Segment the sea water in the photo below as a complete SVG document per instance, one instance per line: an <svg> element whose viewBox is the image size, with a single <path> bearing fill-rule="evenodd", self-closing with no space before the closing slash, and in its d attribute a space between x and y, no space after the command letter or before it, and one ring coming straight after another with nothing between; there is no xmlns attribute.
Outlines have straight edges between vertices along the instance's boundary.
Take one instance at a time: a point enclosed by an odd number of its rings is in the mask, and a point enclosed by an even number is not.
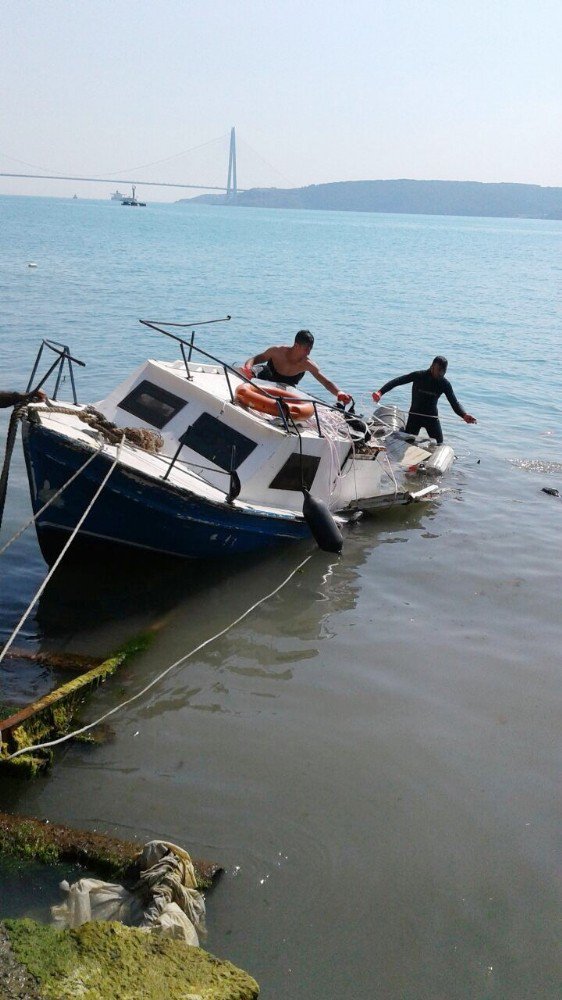
<svg viewBox="0 0 562 1000"><path fill-rule="evenodd" d="M315 333L314 361L369 414L372 389L445 353L455 392L479 424L467 427L442 401L441 422L458 458L438 500L365 518L348 533L340 559L305 544L227 565L121 568L110 576L95 564L60 569L30 616L15 644L29 652L52 649L103 655L143 628L155 632L152 647L90 698L83 717L93 720L142 688L149 680L276 587L309 552L313 558L284 590L112 718L112 738L102 746L65 745L49 775L27 785L3 779L0 807L130 838L166 837L224 865L227 871L209 897L209 949L249 969L272 1000L421 1000L559 998L561 990L560 929L560 734L561 684L560 565L562 501L541 489L562 487L561 222L471 219L156 205L134 210L106 201L0 198L1 389L24 389L41 338L64 342L87 366L76 373L80 401L98 400L147 357L176 358L175 344L139 325L138 318L187 322L232 316L231 321L201 328L197 342L228 361L240 361L270 344L288 343L302 326ZM1 559L0 636L7 639L47 572L31 528ZM29 660L1 665L2 697L21 703L50 689L58 679ZM30 515L25 472L20 449L14 454L2 542ZM386 398L407 407L407 386ZM0 425L4 443L9 413L2 411Z"/></svg>

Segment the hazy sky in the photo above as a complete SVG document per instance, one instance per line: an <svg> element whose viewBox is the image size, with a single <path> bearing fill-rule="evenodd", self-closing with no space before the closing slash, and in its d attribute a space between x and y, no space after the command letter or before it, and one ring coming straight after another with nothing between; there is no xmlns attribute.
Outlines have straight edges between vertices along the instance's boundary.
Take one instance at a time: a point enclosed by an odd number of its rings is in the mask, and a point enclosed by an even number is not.
<svg viewBox="0 0 562 1000"><path fill-rule="evenodd" d="M56 173L222 184L226 181L229 128L235 124L239 141L238 186L288 186L337 180L386 178L465 179L562 185L562 4L557 0L355 0L344 3L256 0L2 0L2 31L0 143L0 171L23 171L40 167ZM0 193L109 196L108 186L0 179ZM153 200L174 200L190 192L147 188L141 193ZM219 137L224 138L187 156L175 155ZM132 170L165 159L168 163Z"/></svg>

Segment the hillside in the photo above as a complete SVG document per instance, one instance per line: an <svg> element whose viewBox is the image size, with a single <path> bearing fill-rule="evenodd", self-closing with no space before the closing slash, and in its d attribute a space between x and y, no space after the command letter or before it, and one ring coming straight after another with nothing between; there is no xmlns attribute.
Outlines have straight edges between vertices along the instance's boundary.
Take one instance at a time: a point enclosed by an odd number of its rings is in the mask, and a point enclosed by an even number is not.
<svg viewBox="0 0 562 1000"><path fill-rule="evenodd" d="M439 215L540 218L545 219L562 219L562 188L523 184L452 181L422 181L402 179L397 180L347 181L322 184L290 189L270 188L255 188L238 194L237 206L244 207L311 209ZM224 195L204 195L189 199L180 199L182 204L204 203L209 204L224 204Z"/></svg>

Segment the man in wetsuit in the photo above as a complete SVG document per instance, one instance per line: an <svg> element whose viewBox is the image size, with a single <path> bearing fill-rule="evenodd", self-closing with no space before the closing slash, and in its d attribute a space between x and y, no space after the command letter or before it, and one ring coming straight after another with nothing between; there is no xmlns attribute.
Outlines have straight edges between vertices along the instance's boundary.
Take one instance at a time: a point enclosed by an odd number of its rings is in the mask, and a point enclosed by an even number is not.
<svg viewBox="0 0 562 1000"><path fill-rule="evenodd" d="M316 364L310 360L309 356L314 343L314 336L307 330L299 330L292 346L279 346L271 347L249 359L245 362L242 371L249 378L258 377L265 380L295 386L307 372L311 374L344 405L350 402L352 397L347 393L339 389L333 382L323 375ZM253 366L265 362L265 366L256 377Z"/></svg>
<svg viewBox="0 0 562 1000"><path fill-rule="evenodd" d="M30 402L38 402L46 400L46 395L41 389L28 393L8 392L0 391L0 408L5 408L24 404Z"/></svg>
<svg viewBox="0 0 562 1000"><path fill-rule="evenodd" d="M440 396L444 393L452 408L466 423L477 424L476 419L465 411L458 401L448 380L444 377L448 366L447 359L442 356L436 356L428 370L415 371L387 382L377 391L372 394L374 401L378 403L384 394L397 386L412 383L412 398L405 433L416 435L423 426L430 437L436 440L438 444L443 443L443 436L438 414L437 403Z"/></svg>

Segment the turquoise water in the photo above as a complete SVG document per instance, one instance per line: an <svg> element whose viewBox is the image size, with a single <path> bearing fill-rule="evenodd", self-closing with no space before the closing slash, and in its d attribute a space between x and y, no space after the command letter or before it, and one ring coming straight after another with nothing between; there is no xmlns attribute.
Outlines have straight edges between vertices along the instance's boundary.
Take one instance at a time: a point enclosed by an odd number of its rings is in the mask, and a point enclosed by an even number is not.
<svg viewBox="0 0 562 1000"><path fill-rule="evenodd" d="M41 337L64 341L88 366L77 374L81 400L97 399L146 357L175 357L173 345L140 327L138 317L184 321L232 315L230 323L208 328L200 343L234 362L307 326L317 335L313 358L364 407L373 388L444 353L457 396L479 424L469 428L442 404L440 416L458 458L440 501L362 521L349 535L341 560L317 552L296 582L114 719L114 738L101 748L66 747L49 777L29 785L4 784L0 806L125 836L165 836L226 865L227 873L209 900L210 949L250 969L273 1000L356 998L552 998L560 996L559 778L560 774L560 535L562 500L543 494L542 486L562 488L561 407L562 223L550 222L151 206L135 212L107 202L4 198L0 200L0 259L2 388L23 388ZM104 653L145 624L157 626L155 646L92 698L86 714L94 719L275 587L311 549L304 545L241 566L123 569L110 577L95 565L63 570L54 578L18 640L20 647ZM30 532L1 558L0 635L8 636L46 572ZM24 660L1 671L4 694L19 702L51 688L54 678ZM14 460L2 540L15 530L29 510L24 468L19 451ZM388 399L406 405L408 393L397 389ZM0 416L3 442L7 412Z"/></svg>

